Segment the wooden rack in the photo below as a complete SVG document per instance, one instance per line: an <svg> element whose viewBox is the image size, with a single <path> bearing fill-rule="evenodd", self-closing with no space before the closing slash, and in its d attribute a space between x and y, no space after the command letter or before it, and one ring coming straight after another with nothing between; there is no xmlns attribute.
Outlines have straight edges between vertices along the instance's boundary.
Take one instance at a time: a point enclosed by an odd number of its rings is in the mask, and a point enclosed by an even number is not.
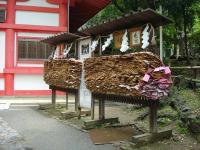
<svg viewBox="0 0 200 150"><path fill-rule="evenodd" d="M157 113L159 104L159 100L157 100L147 99L146 97L138 96L132 97L134 96L123 96L110 94L106 94L92 93L91 113L91 119L93 119L85 124L87 124L91 125L91 124L95 125L95 123L99 125L105 123L110 123L108 122L116 123L118 120L118 118L105 118L105 101L119 102L120 103L133 104L150 107L149 108L149 133L147 133L140 135L134 136L132 137L132 141L136 143L147 142L152 142L158 140L160 140L164 138L168 138L172 136L172 130L158 131L157 118ZM94 120L95 100L98 100L99 106L99 116L98 120Z"/></svg>
<svg viewBox="0 0 200 150"><path fill-rule="evenodd" d="M53 90L52 91L52 104L55 105L56 103L56 91L61 91L66 93L66 109L68 109L68 103L69 105L68 99L68 95L69 93L73 93L75 96L75 111L78 111L79 101L79 99L78 94L79 96L78 91L78 89L63 88L62 87L52 86L50 84L49 89Z"/></svg>

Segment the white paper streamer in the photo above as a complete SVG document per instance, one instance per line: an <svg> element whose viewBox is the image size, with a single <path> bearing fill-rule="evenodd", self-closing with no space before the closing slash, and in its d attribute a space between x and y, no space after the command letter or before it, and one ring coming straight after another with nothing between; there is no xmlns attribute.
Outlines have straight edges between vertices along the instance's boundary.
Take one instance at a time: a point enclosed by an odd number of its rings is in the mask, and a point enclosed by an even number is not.
<svg viewBox="0 0 200 150"><path fill-rule="evenodd" d="M126 30L123 36L122 41L121 47L120 50L121 52L125 52L129 49L128 40L127 34L128 34L127 30Z"/></svg>
<svg viewBox="0 0 200 150"><path fill-rule="evenodd" d="M49 59L53 59L54 57L54 55L55 51L52 51L48 58Z"/></svg>
<svg viewBox="0 0 200 150"><path fill-rule="evenodd" d="M106 51L104 50L110 45L112 40L113 40L113 35L111 33L108 39L107 37L107 39L102 47L102 51Z"/></svg>
<svg viewBox="0 0 200 150"><path fill-rule="evenodd" d="M67 44L65 48L63 52L64 59L70 51L72 47L73 43L72 42L68 48L68 46Z"/></svg>
<svg viewBox="0 0 200 150"><path fill-rule="evenodd" d="M92 43L90 47L91 48L91 52L94 52L99 42L99 38L98 40L92 41Z"/></svg>
<svg viewBox="0 0 200 150"><path fill-rule="evenodd" d="M53 59L57 59L59 56L59 46L57 46L54 54Z"/></svg>
<svg viewBox="0 0 200 150"><path fill-rule="evenodd" d="M149 40L150 36L149 38L150 34L148 31L150 27L148 23L142 33L142 49L144 49L148 47L150 43L149 44Z"/></svg>

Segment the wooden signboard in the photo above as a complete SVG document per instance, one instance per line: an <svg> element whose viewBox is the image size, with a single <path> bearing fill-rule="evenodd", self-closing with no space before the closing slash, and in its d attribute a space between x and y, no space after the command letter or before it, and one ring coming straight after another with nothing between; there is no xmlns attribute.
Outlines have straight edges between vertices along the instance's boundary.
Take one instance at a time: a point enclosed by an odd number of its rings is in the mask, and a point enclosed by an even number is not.
<svg viewBox="0 0 200 150"><path fill-rule="evenodd" d="M118 49L121 48L122 39L124 34L124 31L117 31L113 33L114 43L114 47Z"/></svg>
<svg viewBox="0 0 200 150"><path fill-rule="evenodd" d="M132 48L136 47L140 47L141 46L142 38L141 40L142 34L142 28L132 28L127 31L129 31L130 41L130 47Z"/></svg>

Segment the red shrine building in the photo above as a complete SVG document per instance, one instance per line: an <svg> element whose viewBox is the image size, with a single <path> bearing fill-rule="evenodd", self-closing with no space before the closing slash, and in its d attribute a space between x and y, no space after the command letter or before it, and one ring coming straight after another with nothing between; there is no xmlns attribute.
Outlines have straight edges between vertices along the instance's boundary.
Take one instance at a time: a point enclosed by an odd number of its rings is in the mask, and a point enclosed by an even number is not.
<svg viewBox="0 0 200 150"><path fill-rule="evenodd" d="M46 44L40 42L40 40L58 33L70 31L71 32L76 32L79 27L110 3L110 0L0 0L0 96L30 96L49 95L50 93L49 88L43 80L43 62L51 53L52 47Z"/></svg>

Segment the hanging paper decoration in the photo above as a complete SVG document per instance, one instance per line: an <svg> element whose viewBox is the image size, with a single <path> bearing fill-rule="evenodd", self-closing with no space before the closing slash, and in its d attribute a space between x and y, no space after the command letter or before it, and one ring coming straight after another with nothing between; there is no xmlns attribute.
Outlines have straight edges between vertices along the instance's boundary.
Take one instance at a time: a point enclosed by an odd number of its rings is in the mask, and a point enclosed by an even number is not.
<svg viewBox="0 0 200 150"><path fill-rule="evenodd" d="M107 39L102 47L102 51L106 51L104 50L110 45L112 40L113 40L113 35L111 33L108 39Z"/></svg>
<svg viewBox="0 0 200 150"><path fill-rule="evenodd" d="M142 47L143 49L147 48L150 44L152 45L156 45L155 35L155 31L154 27L150 24L147 24L144 29L142 33Z"/></svg>
<svg viewBox="0 0 200 150"><path fill-rule="evenodd" d="M127 30L126 30L123 36L122 41L121 47L120 51L122 52L126 52L129 48L128 41L127 33L128 34Z"/></svg>
<svg viewBox="0 0 200 150"><path fill-rule="evenodd" d="M142 49L144 49L148 47L150 43L149 44L149 40L150 36L149 38L150 34L149 32L150 26L151 25L147 24L142 33Z"/></svg>
<svg viewBox="0 0 200 150"><path fill-rule="evenodd" d="M58 59L59 58L59 54L60 48L61 47L57 46L55 51L54 54L53 59Z"/></svg>
<svg viewBox="0 0 200 150"><path fill-rule="evenodd" d="M50 60L54 58L54 55L55 51L52 51L48 58Z"/></svg>
<svg viewBox="0 0 200 150"><path fill-rule="evenodd" d="M65 58L66 58L67 55L70 51L72 47L73 43L71 43L69 47L67 44L63 52L64 59Z"/></svg>
<svg viewBox="0 0 200 150"><path fill-rule="evenodd" d="M94 52L99 42L99 38L98 40L92 41L92 43L90 47L91 48L91 52Z"/></svg>

